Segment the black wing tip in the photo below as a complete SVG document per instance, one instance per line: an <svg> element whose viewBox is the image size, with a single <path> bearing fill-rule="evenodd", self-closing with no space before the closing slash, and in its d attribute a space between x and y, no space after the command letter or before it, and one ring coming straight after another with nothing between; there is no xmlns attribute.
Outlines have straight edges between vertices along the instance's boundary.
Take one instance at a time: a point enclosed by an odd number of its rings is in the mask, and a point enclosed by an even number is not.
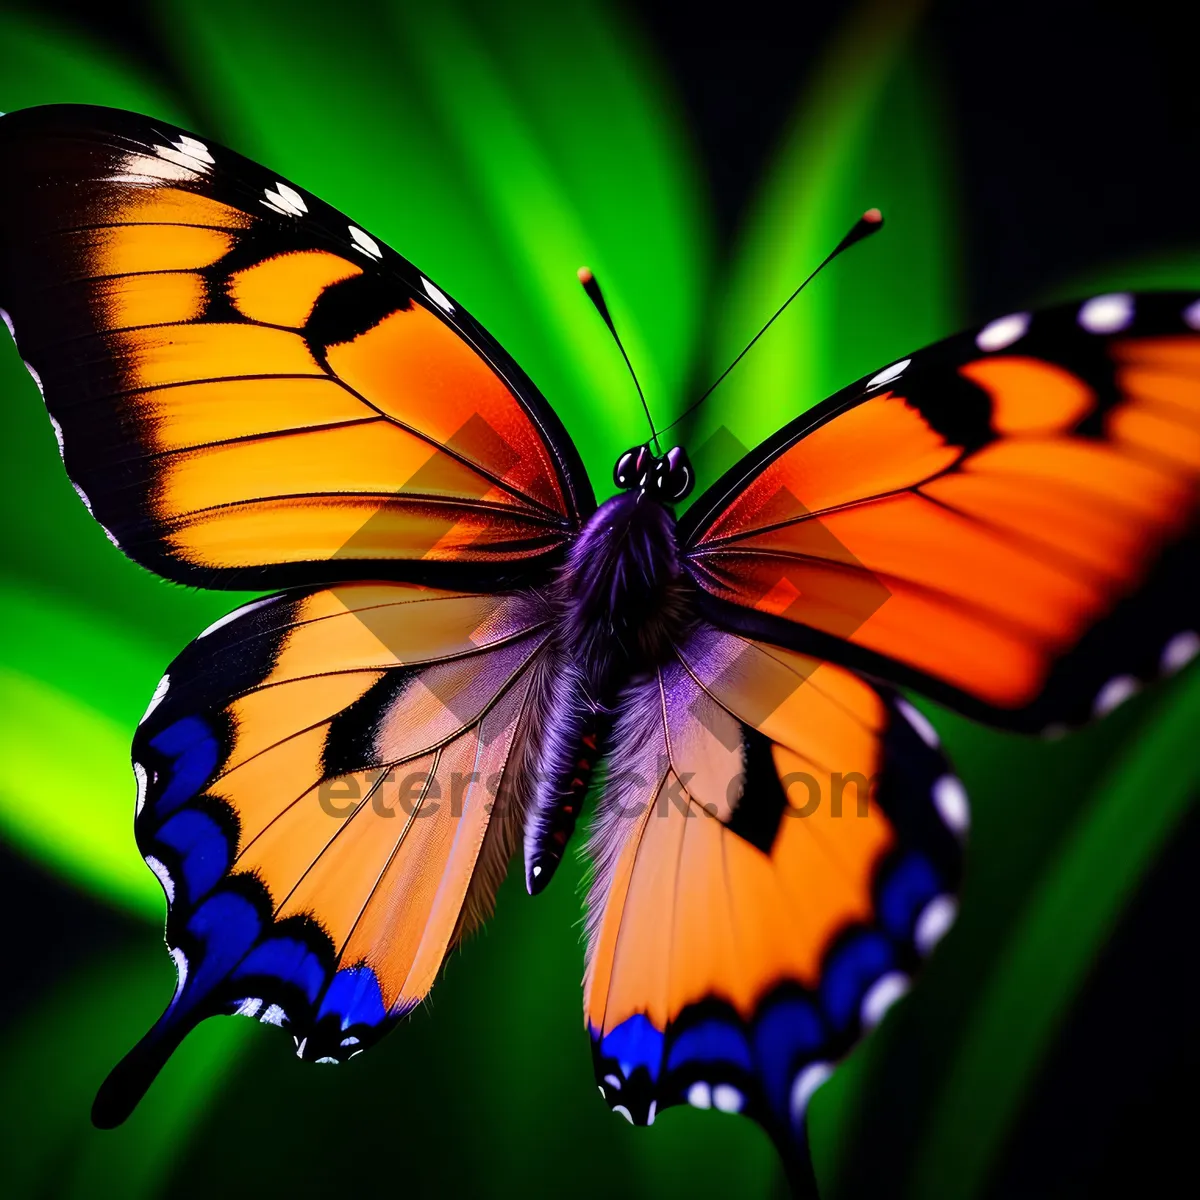
<svg viewBox="0 0 1200 1200"><path fill-rule="evenodd" d="M137 1048L111 1071L98 1090L91 1109L91 1121L95 1128L105 1130L117 1128L127 1120L145 1094L157 1073L157 1068L148 1073L141 1062L136 1061Z"/></svg>
<svg viewBox="0 0 1200 1200"><path fill-rule="evenodd" d="M169 1013L119 1061L103 1082L98 1090L91 1109L91 1120L94 1127L104 1130L116 1128L124 1123L142 1100L191 1025L186 1023L169 1022Z"/></svg>

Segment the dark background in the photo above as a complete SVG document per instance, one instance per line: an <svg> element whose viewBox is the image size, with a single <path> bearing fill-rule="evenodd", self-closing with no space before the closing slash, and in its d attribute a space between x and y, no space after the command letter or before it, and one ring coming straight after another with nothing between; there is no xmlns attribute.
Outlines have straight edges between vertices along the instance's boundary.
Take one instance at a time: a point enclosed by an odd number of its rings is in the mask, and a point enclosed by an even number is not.
<svg viewBox="0 0 1200 1200"><path fill-rule="evenodd" d="M1105 264L1190 258L1200 252L1200 97L1193 40L1167 3L933 4L919 33L945 89L945 120L955 156L967 310L972 321L1006 311ZM1042 1066L988 1195L996 1197L1141 1195L1194 1188L1200 1022L1197 1012L1196 889L1200 823L1193 810L1131 902ZM697 7L647 0L628 6L666 65L689 120L727 245L781 137L806 72L847 7L826 2L782 6L741 0L703 16ZM123 919L58 883L14 852L0 849L0 909L7 914L10 948L0 999L0 1023L10 1022L81 961L146 940L146 926ZM245 1176L269 1195L362 1186L406 1192L404 1157L413 1153L456 1154L453 1129L439 1148L354 1138L354 1088L340 1080L338 1091L349 1110L347 1125L314 1129L306 1152L327 1165L272 1171L273 1147L288 1143L286 1097L276 1097L273 1114L242 1120L218 1114L204 1131L204 1139L245 1139L258 1165ZM173 86L147 9L52 0L38 8L123 48ZM856 1163L840 1180L838 1195L884 1196L908 1151L909 1130L867 1108L855 1133ZM573 1194L588 1174L589 1130L581 1128L578 1149L558 1147L552 1158L576 1163L580 1179L558 1176L530 1180L530 1195ZM195 1196L230 1183L194 1148L172 1174L172 1190ZM904 1094L905 1071L893 1068L880 1086ZM459 1066L456 1086L469 1089L475 1063ZM242 1069L230 1088L255 1089L251 1071ZM56 1046L45 1045L46 1064L52 1070ZM51 1172L44 1194L60 1194ZM898 1105L881 1101L880 1113L893 1115ZM3 1117L19 1128L19 1111ZM260 1086L279 1087L279 1074ZM451 999L448 1019L462 1007Z"/></svg>

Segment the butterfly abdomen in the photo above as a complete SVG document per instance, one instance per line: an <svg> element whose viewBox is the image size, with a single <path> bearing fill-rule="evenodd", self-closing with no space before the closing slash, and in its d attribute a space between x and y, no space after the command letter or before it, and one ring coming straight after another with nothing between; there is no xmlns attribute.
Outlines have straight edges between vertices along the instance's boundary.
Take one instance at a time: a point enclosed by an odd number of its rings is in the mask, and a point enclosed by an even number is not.
<svg viewBox="0 0 1200 1200"><path fill-rule="evenodd" d="M551 710L525 836L527 889L533 894L545 887L558 864L575 825L596 764L606 748L617 697L629 680L659 665L688 627L690 608L688 586L680 570L674 517L665 506L646 493L625 492L607 501L594 514L576 540L555 586L559 617L558 648L561 659L552 687Z"/></svg>

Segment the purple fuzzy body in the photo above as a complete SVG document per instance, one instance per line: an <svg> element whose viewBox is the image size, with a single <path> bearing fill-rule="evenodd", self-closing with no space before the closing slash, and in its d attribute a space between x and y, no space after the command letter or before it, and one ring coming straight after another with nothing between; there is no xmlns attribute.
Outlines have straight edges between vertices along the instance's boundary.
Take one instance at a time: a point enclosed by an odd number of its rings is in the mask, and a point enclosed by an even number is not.
<svg viewBox="0 0 1200 1200"><path fill-rule="evenodd" d="M680 569L674 516L665 506L643 491L626 491L603 503L577 537L554 586L553 600L558 614L557 654L532 801L525 824L526 883L531 892L541 891L556 867L576 819L595 760L609 739L617 696L627 684L662 663L690 625L689 589Z"/></svg>

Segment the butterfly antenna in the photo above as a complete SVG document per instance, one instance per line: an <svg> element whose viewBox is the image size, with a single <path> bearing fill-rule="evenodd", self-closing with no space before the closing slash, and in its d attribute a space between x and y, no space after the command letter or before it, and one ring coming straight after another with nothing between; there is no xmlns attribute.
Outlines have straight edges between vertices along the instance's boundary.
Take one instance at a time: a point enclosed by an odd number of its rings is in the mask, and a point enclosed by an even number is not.
<svg viewBox="0 0 1200 1200"><path fill-rule="evenodd" d="M607 326L624 360L636 388L649 425L656 452L661 453L658 435L644 394L629 357L617 332L598 282L589 268L583 266L578 269L577 276L589 298Z"/></svg>
<svg viewBox="0 0 1200 1200"><path fill-rule="evenodd" d="M833 249L810 273L781 305L704 393L673 422L664 429L664 433L692 413L708 398L804 289L821 271L846 250L882 227L883 215L877 207L866 211Z"/></svg>

